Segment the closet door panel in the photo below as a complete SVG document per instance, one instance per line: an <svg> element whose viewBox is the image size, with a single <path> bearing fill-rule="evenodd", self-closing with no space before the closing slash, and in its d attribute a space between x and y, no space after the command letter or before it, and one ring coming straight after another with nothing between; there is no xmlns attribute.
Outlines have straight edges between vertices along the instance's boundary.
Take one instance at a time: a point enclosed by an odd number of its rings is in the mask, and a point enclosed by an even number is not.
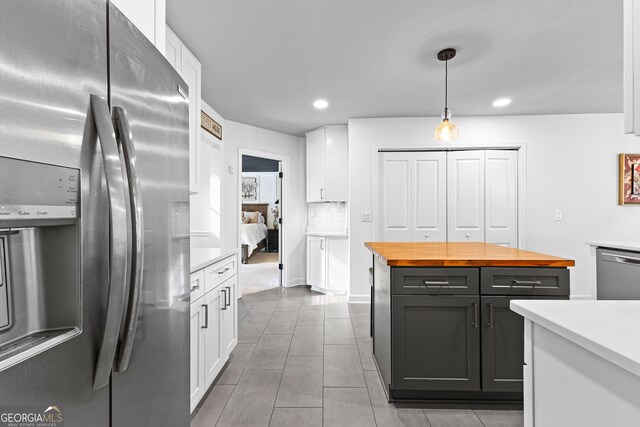
<svg viewBox="0 0 640 427"><path fill-rule="evenodd" d="M517 151L497 150L487 150L485 164L485 186L486 242L517 248L517 183L518 179L517 166Z"/></svg>
<svg viewBox="0 0 640 427"><path fill-rule="evenodd" d="M460 151L447 153L447 170L448 242L462 241L485 242L485 237L484 171L485 159L485 153L483 149L476 151Z"/></svg>
<svg viewBox="0 0 640 427"><path fill-rule="evenodd" d="M382 227L384 241L412 241L411 208L411 163L412 153L408 152L389 152L387 153L381 153L382 159Z"/></svg>
<svg viewBox="0 0 640 427"><path fill-rule="evenodd" d="M447 214L446 199L446 152L414 152L412 166L412 216L413 222L412 241L447 241L446 218Z"/></svg>

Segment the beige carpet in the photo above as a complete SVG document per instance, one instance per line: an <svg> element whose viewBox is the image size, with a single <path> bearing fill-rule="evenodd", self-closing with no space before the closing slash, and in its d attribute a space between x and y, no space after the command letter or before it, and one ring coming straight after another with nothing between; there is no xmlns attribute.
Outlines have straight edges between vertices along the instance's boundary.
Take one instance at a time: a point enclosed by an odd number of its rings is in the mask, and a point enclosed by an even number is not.
<svg viewBox="0 0 640 427"><path fill-rule="evenodd" d="M249 264L240 264L238 276L239 286L242 297L243 296L269 289L275 288L280 286L280 272L278 268L278 253L270 253L261 251L253 254L249 259Z"/></svg>

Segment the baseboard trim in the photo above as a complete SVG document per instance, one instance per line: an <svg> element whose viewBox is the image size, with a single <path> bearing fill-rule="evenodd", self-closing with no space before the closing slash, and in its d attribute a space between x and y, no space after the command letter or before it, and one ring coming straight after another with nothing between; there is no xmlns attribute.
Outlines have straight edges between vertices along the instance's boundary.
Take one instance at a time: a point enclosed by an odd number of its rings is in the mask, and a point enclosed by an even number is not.
<svg viewBox="0 0 640 427"><path fill-rule="evenodd" d="M342 296L346 295L346 291L344 291L338 292L323 288L312 286L311 289L313 291L325 294Z"/></svg>
<svg viewBox="0 0 640 427"><path fill-rule="evenodd" d="M290 279L288 283L288 284L285 285L285 287L291 287L303 285L307 285L306 280L306 278L297 278L295 279Z"/></svg>
<svg viewBox="0 0 640 427"><path fill-rule="evenodd" d="M364 303L370 303L371 301L371 296L367 294L363 294L365 295L349 295L349 303L355 303L353 304Z"/></svg>
<svg viewBox="0 0 640 427"><path fill-rule="evenodd" d="M580 294L576 295L570 295L570 299L573 300L593 300L597 299L593 296L589 294Z"/></svg>

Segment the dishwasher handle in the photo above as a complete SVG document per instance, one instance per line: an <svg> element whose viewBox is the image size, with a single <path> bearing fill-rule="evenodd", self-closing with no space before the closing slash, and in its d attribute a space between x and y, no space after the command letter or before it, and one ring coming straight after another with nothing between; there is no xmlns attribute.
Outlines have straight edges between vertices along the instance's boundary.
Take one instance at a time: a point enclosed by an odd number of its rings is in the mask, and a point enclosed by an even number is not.
<svg viewBox="0 0 640 427"><path fill-rule="evenodd" d="M602 256L605 261L613 262L631 265L640 266L640 257L634 257L626 255L608 253L606 252L602 252Z"/></svg>

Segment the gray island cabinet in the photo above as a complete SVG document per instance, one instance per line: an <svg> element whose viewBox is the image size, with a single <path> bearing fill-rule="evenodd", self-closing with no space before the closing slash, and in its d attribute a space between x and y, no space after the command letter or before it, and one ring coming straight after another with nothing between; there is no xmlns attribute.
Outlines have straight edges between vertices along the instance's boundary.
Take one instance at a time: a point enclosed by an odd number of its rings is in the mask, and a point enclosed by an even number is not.
<svg viewBox="0 0 640 427"><path fill-rule="evenodd" d="M509 309L510 300L537 299L569 299L569 267L575 263L571 260L483 243L415 243L383 242L365 244L373 254L374 265L372 295L372 330L374 359L389 400L472 401L522 401L524 348L524 319Z"/></svg>

